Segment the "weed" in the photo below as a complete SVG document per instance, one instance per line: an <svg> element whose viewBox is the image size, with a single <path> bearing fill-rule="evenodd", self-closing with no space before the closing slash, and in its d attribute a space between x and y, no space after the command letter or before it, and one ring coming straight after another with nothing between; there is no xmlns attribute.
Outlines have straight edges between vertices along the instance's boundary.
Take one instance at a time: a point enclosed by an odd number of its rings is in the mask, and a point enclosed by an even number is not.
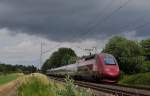
<svg viewBox="0 0 150 96"><path fill-rule="evenodd" d="M79 87L74 85L74 81L67 76L65 80L67 82L63 85L64 84L57 83L51 80L50 83L47 77L46 79L46 76L39 74L41 75L36 75L30 76L26 78L25 79L23 83L22 81L22 83L18 89L18 96L93 96L90 90L88 90L80 88ZM45 83L46 82L48 83Z"/></svg>

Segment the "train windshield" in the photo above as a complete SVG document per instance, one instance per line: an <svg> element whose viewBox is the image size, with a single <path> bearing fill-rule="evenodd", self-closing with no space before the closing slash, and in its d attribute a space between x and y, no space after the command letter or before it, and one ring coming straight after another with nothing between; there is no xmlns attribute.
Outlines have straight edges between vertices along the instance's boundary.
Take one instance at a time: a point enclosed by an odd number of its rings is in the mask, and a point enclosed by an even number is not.
<svg viewBox="0 0 150 96"><path fill-rule="evenodd" d="M105 57L104 60L105 64L111 65L116 64L114 58L112 57Z"/></svg>

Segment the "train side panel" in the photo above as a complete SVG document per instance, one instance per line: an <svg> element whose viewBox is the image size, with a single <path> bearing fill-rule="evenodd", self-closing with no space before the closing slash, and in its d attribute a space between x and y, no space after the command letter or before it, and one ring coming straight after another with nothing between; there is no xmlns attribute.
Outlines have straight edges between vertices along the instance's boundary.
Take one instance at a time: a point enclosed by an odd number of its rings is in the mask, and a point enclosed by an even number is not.
<svg viewBox="0 0 150 96"><path fill-rule="evenodd" d="M77 76L79 76L85 78L91 78L93 75L93 70L96 70L95 61L95 59L90 59L92 60L87 60L79 63L77 74Z"/></svg>

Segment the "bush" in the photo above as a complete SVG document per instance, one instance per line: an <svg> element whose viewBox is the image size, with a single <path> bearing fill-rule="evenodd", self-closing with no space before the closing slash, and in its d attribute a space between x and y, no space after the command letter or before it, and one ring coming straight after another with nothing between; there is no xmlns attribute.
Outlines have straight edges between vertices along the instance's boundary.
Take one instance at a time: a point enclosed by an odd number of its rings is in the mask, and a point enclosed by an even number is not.
<svg viewBox="0 0 150 96"><path fill-rule="evenodd" d="M150 61L146 61L142 64L141 71L142 73L149 72L150 72Z"/></svg>
<svg viewBox="0 0 150 96"><path fill-rule="evenodd" d="M119 79L117 80L122 80L124 78L125 74L122 70L120 73Z"/></svg>
<svg viewBox="0 0 150 96"><path fill-rule="evenodd" d="M140 73L135 75L125 76L124 77L119 83L122 84L126 84L139 85L150 85L150 72L146 73Z"/></svg>
<svg viewBox="0 0 150 96"><path fill-rule="evenodd" d="M142 56L134 56L132 57L119 57L118 59L120 66L120 67L122 70L123 71L125 72L123 73L130 74L135 74L140 72L144 59L144 57Z"/></svg>

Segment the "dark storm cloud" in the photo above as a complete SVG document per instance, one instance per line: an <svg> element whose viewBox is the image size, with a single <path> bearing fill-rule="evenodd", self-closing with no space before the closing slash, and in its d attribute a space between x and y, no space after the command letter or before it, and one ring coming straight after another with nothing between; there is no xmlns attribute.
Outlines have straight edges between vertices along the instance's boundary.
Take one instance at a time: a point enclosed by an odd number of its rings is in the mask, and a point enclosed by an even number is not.
<svg viewBox="0 0 150 96"><path fill-rule="evenodd" d="M127 1L128 0L0 0L0 27L2 28L6 27L12 30L20 30L15 32L24 32L28 34L35 35L37 35L45 37L51 40L59 41L63 41L70 40L75 37L78 39L93 38L97 38L101 36L109 36L123 32L136 30L135 31L137 32L136 36L150 36L149 28L150 26L145 26L141 29L137 29L135 28L147 22L150 22L150 1L148 0L129 0L131 1L127 5L122 8L117 12L111 16L106 20L103 20L110 14L119 7ZM97 26L94 25L96 24Z"/></svg>

